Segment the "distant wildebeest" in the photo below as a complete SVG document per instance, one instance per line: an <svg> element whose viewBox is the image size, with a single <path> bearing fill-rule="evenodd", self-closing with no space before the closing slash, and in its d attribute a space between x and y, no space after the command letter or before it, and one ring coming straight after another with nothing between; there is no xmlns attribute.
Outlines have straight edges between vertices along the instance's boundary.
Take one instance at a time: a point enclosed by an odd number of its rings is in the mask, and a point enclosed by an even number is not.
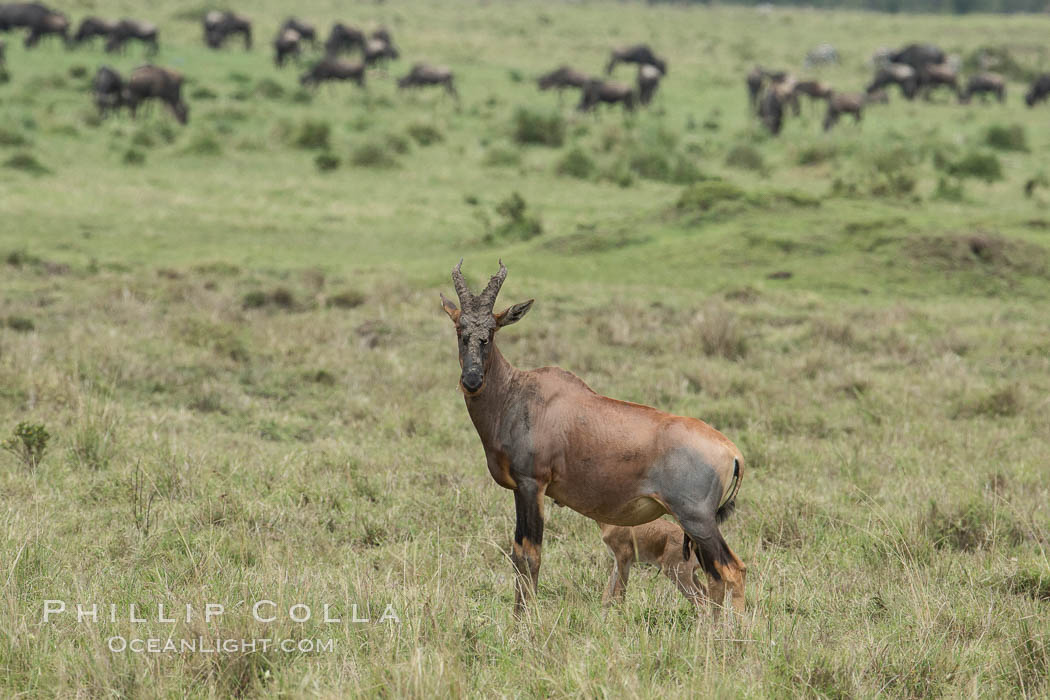
<svg viewBox="0 0 1050 700"><path fill-rule="evenodd" d="M178 122L185 125L188 121L189 106L182 100L181 91L184 77L176 71L152 65L137 67L130 75L123 93L123 100L129 108L134 119L137 107L147 99L157 99L168 105Z"/></svg>
<svg viewBox="0 0 1050 700"><path fill-rule="evenodd" d="M291 28L282 28L274 39L275 59L275 63L277 67L281 67L289 56L293 56L298 57L301 52L300 41L302 37L299 32Z"/></svg>
<svg viewBox="0 0 1050 700"><path fill-rule="evenodd" d="M341 23L335 23L332 27L328 37L325 42L325 50L328 55L336 55L340 53L352 51L356 48L360 48L363 53L367 40L365 34L358 28Z"/></svg>
<svg viewBox="0 0 1050 700"><path fill-rule="evenodd" d="M123 104L125 87L123 79L118 72L108 66L103 66L98 69L93 81L93 96L100 115L104 117L111 112L116 112Z"/></svg>
<svg viewBox="0 0 1050 700"><path fill-rule="evenodd" d="M657 67L649 64L639 65L637 77L638 98L641 105L648 105L660 84L663 74Z"/></svg>
<svg viewBox="0 0 1050 700"><path fill-rule="evenodd" d="M591 79L583 89L581 99L577 107L578 111L583 112L591 111L601 103L613 105L618 103L622 105L625 111L633 111L636 104L636 94L630 85L615 81L609 81L598 79Z"/></svg>
<svg viewBox="0 0 1050 700"><path fill-rule="evenodd" d="M649 46L644 44L638 44L612 50L606 69L606 75L611 74L617 64L623 62L643 65L647 64L657 67L663 75L667 75L667 64L665 60L655 55Z"/></svg>
<svg viewBox="0 0 1050 700"><path fill-rule="evenodd" d="M918 71L928 64L943 64L947 58L945 52L933 45L913 43L889 55L889 62L908 65Z"/></svg>
<svg viewBox="0 0 1050 700"><path fill-rule="evenodd" d="M24 39L24 45L28 48L37 44L42 37L50 35L59 36L68 43L69 20L62 13L51 9L40 3L13 3L0 5L0 32L4 32L19 28L25 28L29 30Z"/></svg>
<svg viewBox="0 0 1050 700"><path fill-rule="evenodd" d="M815 80L804 80L796 82L794 90L796 95L805 95L809 97L811 101L826 100L830 97L833 91L831 85L825 81Z"/></svg>
<svg viewBox="0 0 1050 700"><path fill-rule="evenodd" d="M603 541L614 557L614 564L608 585L603 597L603 604L607 605L623 600L628 583L630 569L635 562L653 564L659 567L662 573L669 578L689 601L700 608L705 602L706 592L695 576L700 563L693 552L687 549L685 532L681 527L662 518L633 527L627 527L598 523ZM689 556L683 559L683 551L689 551Z"/></svg>
<svg viewBox="0 0 1050 700"><path fill-rule="evenodd" d="M927 64L917 72L919 89L923 92L925 98L930 99L934 90L939 87L948 87L957 97L960 93L957 70L945 62L936 64Z"/></svg>
<svg viewBox="0 0 1050 700"><path fill-rule="evenodd" d="M575 88L582 89L592 77L567 65L563 65L550 72L540 76L537 81L540 90L556 89L560 92L566 88Z"/></svg>
<svg viewBox="0 0 1050 700"><path fill-rule="evenodd" d="M982 102L986 101L989 94L994 94L1000 103L1004 103L1006 98L1006 82L1004 77L998 73L988 72L984 72L973 75L969 78L959 97L960 103L968 103L974 94L980 94Z"/></svg>
<svg viewBox="0 0 1050 700"><path fill-rule="evenodd" d="M133 39L146 44L148 55L155 55L158 50L158 29L156 25L148 22L125 18L117 22L109 35L105 48L107 52L123 51L126 42Z"/></svg>
<svg viewBox="0 0 1050 700"><path fill-rule="evenodd" d="M527 601L535 596L541 563L545 497L599 522L620 526L637 526L671 513L686 533L681 553L683 561L694 553L708 575L716 614L723 608L727 586L736 612L744 613L746 566L731 550L717 527L732 510L744 468L742 453L726 436L698 419L671 415L657 409L600 396L573 374L553 366L524 372L511 365L498 350L494 337L500 329L521 320L532 307L532 299L495 313L494 304L508 272L503 264L481 293L474 295L463 277L460 263L453 268L452 277L460 306L441 295L441 302L456 331L460 371L459 387L485 453L488 470L497 484L513 491L517 521L510 555L515 572L515 614L523 614Z"/></svg>
<svg viewBox="0 0 1050 700"><path fill-rule="evenodd" d="M843 114L853 114L855 124L861 122L863 108L867 101L866 93L832 93L828 98L828 105L823 124L824 131L829 131L838 121Z"/></svg>
<svg viewBox="0 0 1050 700"><path fill-rule="evenodd" d="M903 96L911 101L917 93L919 85L918 77L915 69L908 65L897 63L889 63L879 66L876 70L875 75L871 83L867 86L866 91L870 94L892 84L898 85Z"/></svg>
<svg viewBox="0 0 1050 700"><path fill-rule="evenodd" d="M316 29L314 25L294 17L288 17L278 30L278 37L284 30L291 29L298 33L301 39L311 42L311 45L315 46L317 39Z"/></svg>
<svg viewBox="0 0 1050 700"><path fill-rule="evenodd" d="M363 63L346 59L335 55L326 55L301 76L300 81L302 85L316 85L328 81L351 81L362 87L365 85L365 67Z"/></svg>
<svg viewBox="0 0 1050 700"><path fill-rule="evenodd" d="M760 97L757 112L760 120L773 135L778 135L782 128L786 107L790 107L797 117L800 113L799 99L796 89L798 82L789 74L779 74L775 76L780 79L771 83L762 93Z"/></svg>
<svg viewBox="0 0 1050 700"><path fill-rule="evenodd" d="M108 39L113 30L116 28L117 22L103 19L98 17L86 17L80 23L77 30L70 41L71 45L79 45L96 37L100 37Z"/></svg>
<svg viewBox="0 0 1050 700"><path fill-rule="evenodd" d="M1039 102L1045 100L1050 93L1050 73L1044 73L1036 78L1033 82L1025 96L1025 102L1028 107L1032 107Z"/></svg>
<svg viewBox="0 0 1050 700"><path fill-rule="evenodd" d="M756 66L746 75L746 82L751 110L753 112L757 109L760 96L765 85L770 81L777 83L783 81L788 75L788 71L774 71L766 70L760 66Z"/></svg>
<svg viewBox="0 0 1050 700"><path fill-rule="evenodd" d="M810 68L820 65L835 63L839 63L839 55L835 48L830 44L825 43L819 45L807 53L805 60L805 67Z"/></svg>
<svg viewBox="0 0 1050 700"><path fill-rule="evenodd" d="M222 47L228 38L236 34L241 34L244 40L245 49L250 51L252 44L252 31L250 19L237 13L226 11L209 11L205 16L203 21L204 35L204 41L209 48L217 49Z"/></svg>
<svg viewBox="0 0 1050 700"><path fill-rule="evenodd" d="M454 85L454 77L452 71L448 67L431 65L427 63L415 63L408 74L399 79L397 83L399 89L414 88L429 86L444 86L449 94L458 99L458 94Z"/></svg>
<svg viewBox="0 0 1050 700"><path fill-rule="evenodd" d="M364 48L364 61L367 66L371 66L386 60L397 60L400 54L395 46L387 39L373 35L373 36L367 39Z"/></svg>

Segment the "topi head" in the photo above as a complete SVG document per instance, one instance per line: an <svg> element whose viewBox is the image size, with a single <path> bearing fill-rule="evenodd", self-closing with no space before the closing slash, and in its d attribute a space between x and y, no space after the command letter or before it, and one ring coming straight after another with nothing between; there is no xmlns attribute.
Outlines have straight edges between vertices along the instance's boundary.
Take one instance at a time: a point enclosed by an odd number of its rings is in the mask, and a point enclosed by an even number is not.
<svg viewBox="0 0 1050 700"><path fill-rule="evenodd" d="M441 295L443 308L455 325L459 342L459 357L462 370L460 384L462 391L469 396L477 395L483 388L490 362L494 334L500 328L518 321L528 312L534 300L529 300L512 306L498 313L493 312L496 298L507 275L507 270L500 260L498 271L479 294L475 295L470 289L461 272L462 259L452 270L452 278L459 300L459 306Z"/></svg>

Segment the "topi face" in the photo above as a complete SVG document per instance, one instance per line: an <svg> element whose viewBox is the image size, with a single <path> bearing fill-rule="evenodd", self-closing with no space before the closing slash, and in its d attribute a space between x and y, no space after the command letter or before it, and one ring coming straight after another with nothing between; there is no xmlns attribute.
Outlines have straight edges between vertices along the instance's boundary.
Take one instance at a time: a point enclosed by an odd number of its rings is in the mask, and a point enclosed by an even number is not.
<svg viewBox="0 0 1050 700"><path fill-rule="evenodd" d="M498 329L521 319L531 307L533 300L517 304L501 312L494 314L493 307L500 288L508 272L500 260L500 271L491 278L485 289L477 296L471 292L460 271L462 260L453 268L452 277L459 298L461 309L441 294L442 306L456 327L461 368L460 387L466 396L475 396L483 390L487 372L491 362L494 335Z"/></svg>

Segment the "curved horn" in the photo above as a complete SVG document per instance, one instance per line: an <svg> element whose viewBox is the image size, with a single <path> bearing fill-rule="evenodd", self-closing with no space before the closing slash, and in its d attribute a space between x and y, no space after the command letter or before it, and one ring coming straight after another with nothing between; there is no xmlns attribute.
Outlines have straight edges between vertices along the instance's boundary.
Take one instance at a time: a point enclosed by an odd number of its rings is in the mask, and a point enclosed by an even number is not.
<svg viewBox="0 0 1050 700"><path fill-rule="evenodd" d="M501 287L507 275L507 270L500 258L499 265L499 271L492 277L484 290L478 297L478 301L489 309L493 307Z"/></svg>
<svg viewBox="0 0 1050 700"><path fill-rule="evenodd" d="M461 272L461 267L463 260L462 258L452 270L452 278L460 303L461 307L465 308L474 298Z"/></svg>

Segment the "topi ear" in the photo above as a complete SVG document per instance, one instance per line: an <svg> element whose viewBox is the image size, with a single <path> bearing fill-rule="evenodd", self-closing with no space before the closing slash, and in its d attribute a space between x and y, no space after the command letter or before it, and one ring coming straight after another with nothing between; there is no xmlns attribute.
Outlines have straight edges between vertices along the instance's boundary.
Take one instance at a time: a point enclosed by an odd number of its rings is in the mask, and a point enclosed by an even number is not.
<svg viewBox="0 0 1050 700"><path fill-rule="evenodd" d="M503 327L515 323L523 318L530 309L535 300L531 299L528 301L516 304L501 312L495 315L496 322L498 327Z"/></svg>
<svg viewBox="0 0 1050 700"><path fill-rule="evenodd" d="M459 318L461 313L454 303L449 300L442 294L440 294L443 309L454 323L458 323Z"/></svg>

